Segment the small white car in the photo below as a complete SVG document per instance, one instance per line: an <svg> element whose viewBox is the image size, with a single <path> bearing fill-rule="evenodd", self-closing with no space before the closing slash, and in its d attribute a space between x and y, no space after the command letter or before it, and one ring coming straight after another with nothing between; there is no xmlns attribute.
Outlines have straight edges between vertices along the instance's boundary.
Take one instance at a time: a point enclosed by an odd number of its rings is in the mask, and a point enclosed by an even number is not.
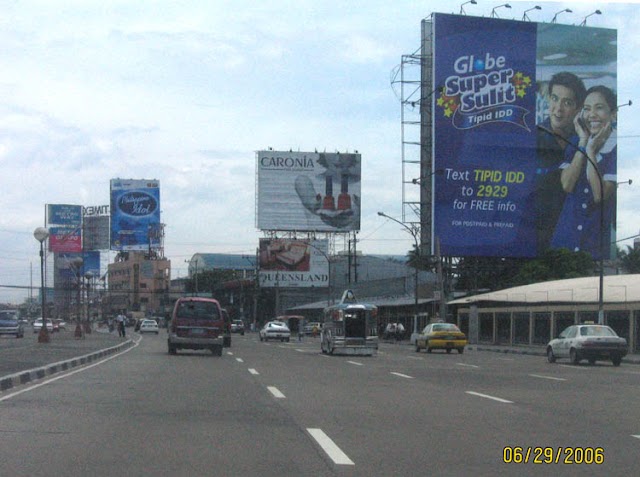
<svg viewBox="0 0 640 477"><path fill-rule="evenodd" d="M33 332L36 333L40 332L41 329L43 325L43 319L41 318L37 318L33 323ZM53 332L54 327L52 322L50 319L46 319L46 327L48 332Z"/></svg>
<svg viewBox="0 0 640 477"><path fill-rule="evenodd" d="M157 322L154 320L149 319L145 319L141 321L140 328L139 330L140 334L147 333L153 333L158 334L159 332L159 328Z"/></svg>
<svg viewBox="0 0 640 477"><path fill-rule="evenodd" d="M282 322L278 321L270 321L265 324L259 333L260 341L267 341L271 339L277 339L288 342L290 341L290 330L286 324Z"/></svg>
<svg viewBox="0 0 640 477"><path fill-rule="evenodd" d="M614 366L620 366L623 357L627 354L627 341L617 335L613 329L608 326L591 324L569 326L559 336L548 343L546 351L548 361L553 364L557 358L568 358L572 364L577 364L583 359L587 359L590 364L594 364L598 360L611 360Z"/></svg>

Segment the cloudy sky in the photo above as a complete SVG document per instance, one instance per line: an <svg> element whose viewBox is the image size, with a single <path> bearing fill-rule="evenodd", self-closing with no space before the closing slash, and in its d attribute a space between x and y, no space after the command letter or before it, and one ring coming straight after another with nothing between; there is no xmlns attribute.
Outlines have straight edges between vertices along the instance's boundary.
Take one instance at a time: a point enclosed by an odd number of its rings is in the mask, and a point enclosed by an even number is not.
<svg viewBox="0 0 640 477"><path fill-rule="evenodd" d="M171 1L131 0L0 0L0 168L0 302L21 301L29 292L8 287L39 283L38 244L31 233L44 222L44 204L108 205L110 178L160 179L162 220L166 225L165 254L172 261L173 277L186 276L187 261L195 252L254 253L260 233L255 229L255 151L272 147L277 150L359 151L362 155L362 217L359 248L366 253L405 254L414 240L397 225L377 216L378 209L398 218L402 215L400 113L397 88L390 81L402 55L415 52L420 44L420 21L432 12L459 13L461 2L386 0L276 0L259 2L239 0ZM543 10L527 12L532 21L550 22L555 12L571 8L557 19L559 23L578 24L598 7L603 14L590 16L587 25L618 29L618 103L630 100L637 104L619 110L618 181L634 180L619 187L618 238L637 235L640 227L637 210L640 199L640 116L637 80L640 63L639 4L607 2L511 2L512 9L498 9L500 18L521 19L525 10L541 4ZM501 2L480 0L464 6L467 15L486 16Z"/></svg>

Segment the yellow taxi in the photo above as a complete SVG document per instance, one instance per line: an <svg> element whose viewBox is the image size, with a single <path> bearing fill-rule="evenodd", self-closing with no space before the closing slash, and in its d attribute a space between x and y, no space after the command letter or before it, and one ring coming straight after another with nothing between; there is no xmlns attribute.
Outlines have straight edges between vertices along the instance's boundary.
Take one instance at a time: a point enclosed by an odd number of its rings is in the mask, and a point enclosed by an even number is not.
<svg viewBox="0 0 640 477"><path fill-rule="evenodd" d="M436 322L426 326L416 339L416 352L420 352L423 348L429 353L434 349L444 349L449 354L452 349L456 349L460 355L464 352L464 348L468 343L467 338L463 332L453 323Z"/></svg>

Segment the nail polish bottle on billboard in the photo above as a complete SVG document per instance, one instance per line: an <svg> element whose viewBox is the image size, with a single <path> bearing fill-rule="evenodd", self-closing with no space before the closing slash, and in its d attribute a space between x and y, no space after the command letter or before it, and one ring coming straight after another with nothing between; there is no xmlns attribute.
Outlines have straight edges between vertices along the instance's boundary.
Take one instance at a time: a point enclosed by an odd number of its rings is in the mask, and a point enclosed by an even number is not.
<svg viewBox="0 0 640 477"><path fill-rule="evenodd" d="M341 192L338 198L338 210L347 210L351 209L351 198L348 192L348 181L349 177L348 174L343 174L341 177Z"/></svg>
<svg viewBox="0 0 640 477"><path fill-rule="evenodd" d="M332 176L328 175L327 174L326 178L326 194L323 201L323 210L335 210L335 204L334 199L332 194L333 192L333 187Z"/></svg>

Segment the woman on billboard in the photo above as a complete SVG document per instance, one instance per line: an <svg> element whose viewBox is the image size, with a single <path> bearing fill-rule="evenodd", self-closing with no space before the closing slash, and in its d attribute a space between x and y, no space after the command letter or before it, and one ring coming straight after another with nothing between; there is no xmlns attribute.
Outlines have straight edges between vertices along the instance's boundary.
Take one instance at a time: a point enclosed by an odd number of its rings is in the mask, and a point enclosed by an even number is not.
<svg viewBox="0 0 640 477"><path fill-rule="evenodd" d="M600 245L600 234L604 232L605 248L604 253L606 258L610 240L610 231L615 208L617 146L615 125L617 106L616 95L612 90L604 86L594 86L588 90L581 113L575 116L574 124L577 135L571 142L574 146L567 148L564 162L560 165L562 187L567 195L554 235L552 243L553 248L564 247L574 251L585 251L598 258L601 254ZM604 221L601 231L600 216L600 209L604 204ZM602 176L602 189L600 182Z"/></svg>

